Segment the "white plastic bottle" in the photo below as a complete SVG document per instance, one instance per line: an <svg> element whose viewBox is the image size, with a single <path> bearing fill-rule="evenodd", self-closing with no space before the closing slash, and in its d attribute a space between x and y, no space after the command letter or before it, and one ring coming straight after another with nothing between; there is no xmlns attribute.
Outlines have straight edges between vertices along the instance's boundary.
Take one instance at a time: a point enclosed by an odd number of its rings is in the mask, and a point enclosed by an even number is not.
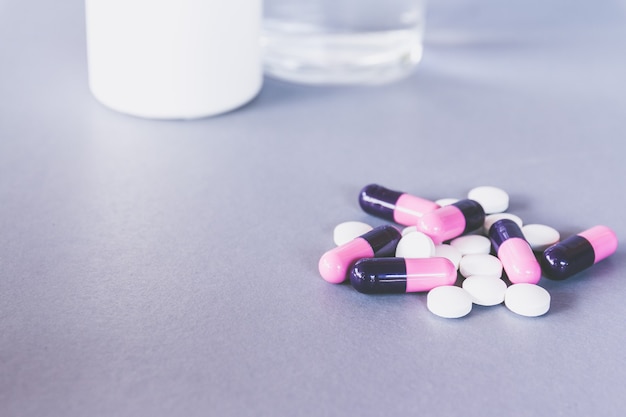
<svg viewBox="0 0 626 417"><path fill-rule="evenodd" d="M244 105L257 95L262 85L262 67L259 41L262 12L262 0L86 0L87 51L90 89L97 100L114 110L140 117L164 119L190 119L220 114Z"/></svg>

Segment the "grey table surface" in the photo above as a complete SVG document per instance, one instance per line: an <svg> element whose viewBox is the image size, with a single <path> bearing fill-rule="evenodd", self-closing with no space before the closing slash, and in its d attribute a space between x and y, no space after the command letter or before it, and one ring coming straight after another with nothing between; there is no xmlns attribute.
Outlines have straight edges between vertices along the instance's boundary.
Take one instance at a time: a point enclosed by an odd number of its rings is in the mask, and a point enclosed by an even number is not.
<svg viewBox="0 0 626 417"><path fill-rule="evenodd" d="M626 3L622 1L431 1L424 58L413 76L384 86L312 87L266 79L260 95L246 107L221 116L191 121L152 121L119 114L100 105L88 92L85 60L83 3L77 0L63 2L2 0L0 4L0 416L385 416L390 415L623 416L626 409L626 293L623 239L626 234L624 141L626 134ZM565 282L540 281L553 297L549 314L532 319L514 315L503 306L477 307L464 319L439 319L426 309L426 294L366 296L345 285L327 284L317 273L319 255L332 247L332 227L346 219L385 224L359 210L356 197L361 187L372 182L431 199L462 196L477 185L496 185L511 193L510 210L529 223L549 224L567 236L599 223L613 227L621 241L617 254Z"/></svg>

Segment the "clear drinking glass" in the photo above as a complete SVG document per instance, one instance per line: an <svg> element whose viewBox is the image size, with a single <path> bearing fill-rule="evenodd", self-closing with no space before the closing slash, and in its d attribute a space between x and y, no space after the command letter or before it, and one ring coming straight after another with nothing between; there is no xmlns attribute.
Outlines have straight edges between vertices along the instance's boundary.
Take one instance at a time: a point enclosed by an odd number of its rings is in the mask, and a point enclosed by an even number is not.
<svg viewBox="0 0 626 417"><path fill-rule="evenodd" d="M389 82L409 75L422 58L425 0L265 0L262 39L265 73L270 76L290 81L311 84L372 84Z"/></svg>

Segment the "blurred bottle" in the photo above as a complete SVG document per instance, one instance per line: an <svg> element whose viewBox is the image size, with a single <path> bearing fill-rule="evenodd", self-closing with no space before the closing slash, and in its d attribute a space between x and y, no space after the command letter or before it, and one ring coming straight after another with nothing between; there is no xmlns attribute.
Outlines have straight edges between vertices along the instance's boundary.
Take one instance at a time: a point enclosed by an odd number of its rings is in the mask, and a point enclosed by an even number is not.
<svg viewBox="0 0 626 417"><path fill-rule="evenodd" d="M89 85L94 96L103 104L117 111L146 118L184 119L216 115L236 108L246 103L256 96L262 86L262 67L259 41L262 12L261 0L86 0L86 20Z"/></svg>

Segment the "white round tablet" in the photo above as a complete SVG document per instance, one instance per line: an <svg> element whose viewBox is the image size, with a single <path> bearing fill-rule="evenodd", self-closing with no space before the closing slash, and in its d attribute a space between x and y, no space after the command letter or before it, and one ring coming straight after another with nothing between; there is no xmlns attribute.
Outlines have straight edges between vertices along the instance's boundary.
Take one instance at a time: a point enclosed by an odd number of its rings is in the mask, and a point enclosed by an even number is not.
<svg viewBox="0 0 626 417"><path fill-rule="evenodd" d="M435 203L442 207L445 206L450 205L459 201L459 199L455 198L441 198L443 199L436 200Z"/></svg>
<svg viewBox="0 0 626 417"><path fill-rule="evenodd" d="M541 316L549 311L551 298L547 290L537 285L526 283L521 283L512 285L506 289L504 301L507 308L513 312L520 315L530 317Z"/></svg>
<svg viewBox="0 0 626 417"><path fill-rule="evenodd" d="M450 241L450 245L456 248L460 251L462 255L475 254L489 254L491 249L491 243L490 239L484 236L480 235L465 235L455 238Z"/></svg>
<svg viewBox="0 0 626 417"><path fill-rule="evenodd" d="M549 226L540 224L527 224L521 228L524 236L534 251L541 252L560 241L560 233L555 229Z"/></svg>
<svg viewBox="0 0 626 417"><path fill-rule="evenodd" d="M333 233L333 238L334 242L338 247L372 230L373 227L365 223L357 221L348 221L339 224L335 227Z"/></svg>
<svg viewBox="0 0 626 417"><path fill-rule="evenodd" d="M503 302L507 285L502 279L489 276L476 276L471 276L463 281L462 288L468 292L472 298L474 303L483 306L491 306L499 304Z"/></svg>
<svg viewBox="0 0 626 417"><path fill-rule="evenodd" d="M506 211L509 205L509 195L503 190L499 188L491 186L481 186L471 189L468 193L467 198L478 202L483 208L486 214L499 213Z"/></svg>
<svg viewBox="0 0 626 417"><path fill-rule="evenodd" d="M422 232L415 231L402 236L396 248L396 252L395 253L396 257L409 258L429 258L434 256L435 252L435 246L432 239Z"/></svg>
<svg viewBox="0 0 626 417"><path fill-rule="evenodd" d="M433 289L427 294L427 308L435 315L446 318L459 318L469 314L472 308L472 297L462 288L455 286L441 286Z"/></svg>
<svg viewBox="0 0 626 417"><path fill-rule="evenodd" d="M448 259L452 262L456 269L459 269L459 264L461 260L463 255L461 253L458 249L453 247L448 244L435 245L435 252L434 257L443 257Z"/></svg>
<svg viewBox="0 0 626 417"><path fill-rule="evenodd" d="M519 216L509 213L498 213L494 214L490 214L485 217L484 226L484 230L487 235L490 227L497 221L501 219L509 219L515 222L521 228L523 225L523 221Z"/></svg>
<svg viewBox="0 0 626 417"><path fill-rule="evenodd" d="M462 276L467 278L474 275L485 276L490 276L496 278L500 278L502 275L503 267L501 262L497 257L490 254L471 254L463 256L459 264L459 270Z"/></svg>

